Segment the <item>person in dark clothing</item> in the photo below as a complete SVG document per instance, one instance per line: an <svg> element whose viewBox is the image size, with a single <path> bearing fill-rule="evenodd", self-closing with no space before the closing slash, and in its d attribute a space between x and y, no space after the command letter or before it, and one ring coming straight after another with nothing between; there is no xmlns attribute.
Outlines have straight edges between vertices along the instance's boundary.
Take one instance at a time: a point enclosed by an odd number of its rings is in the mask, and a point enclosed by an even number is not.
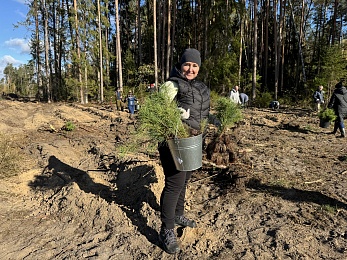
<svg viewBox="0 0 347 260"><path fill-rule="evenodd" d="M172 69L169 79L160 87L160 91L164 91L171 100L175 100L181 113L181 119L186 124L194 131L200 131L200 123L205 119L209 119L210 103L210 89L202 82L196 79L200 68L201 62L200 53L198 50L190 48L185 50L178 64ZM198 225L194 220L188 219L184 214L184 208L186 189L187 184L192 174L190 171L180 171L176 170L174 162L168 146L166 142L159 144L158 149L165 177L165 184L160 198L161 218L162 223L159 235L159 239L164 249L167 253L174 254L180 251L174 229L175 225L194 228Z"/></svg>
<svg viewBox="0 0 347 260"><path fill-rule="evenodd" d="M279 105L280 107L279 101L271 101L269 105L269 108L274 109L272 110L279 109Z"/></svg>
<svg viewBox="0 0 347 260"><path fill-rule="evenodd" d="M334 127L332 134L336 134L337 130L338 129L339 129L341 134L340 137L344 138L345 134L344 119L347 118L347 91L345 87L343 85L341 81L335 85L335 89L332 95L328 104L328 108L330 108L334 110L336 115L337 115L337 119L335 120Z"/></svg>
<svg viewBox="0 0 347 260"><path fill-rule="evenodd" d="M123 111L124 109L124 104L122 100L123 99L122 94L122 92L120 88L117 88L116 93L116 107L118 111Z"/></svg>

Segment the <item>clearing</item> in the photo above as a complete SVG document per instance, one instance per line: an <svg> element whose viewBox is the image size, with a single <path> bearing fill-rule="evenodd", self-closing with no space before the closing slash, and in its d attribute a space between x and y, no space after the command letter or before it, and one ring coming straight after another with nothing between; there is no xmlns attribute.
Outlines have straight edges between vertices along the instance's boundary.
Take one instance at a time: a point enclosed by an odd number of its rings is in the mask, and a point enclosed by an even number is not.
<svg viewBox="0 0 347 260"><path fill-rule="evenodd" d="M231 184L230 175L206 166L195 172L187 191L186 215L197 220L197 229L177 228L182 250L178 255L167 255L158 244L158 232L160 227L159 200L164 181L162 169L157 156L141 154L125 159L118 157L116 148L119 143L124 142L135 125L126 112L113 111L111 106L54 103L53 104L0 100L0 132L20 138L20 147L24 156L20 166L24 169L16 176L0 179L0 259L200 259L347 259L347 139L340 139L328 133L333 129L318 128L318 116L307 110L286 108L276 111L265 109L248 108L244 110L244 120L233 129L232 138L237 154L247 156L252 166L242 177L245 189ZM68 121L74 122L76 129L72 131L61 130Z"/></svg>

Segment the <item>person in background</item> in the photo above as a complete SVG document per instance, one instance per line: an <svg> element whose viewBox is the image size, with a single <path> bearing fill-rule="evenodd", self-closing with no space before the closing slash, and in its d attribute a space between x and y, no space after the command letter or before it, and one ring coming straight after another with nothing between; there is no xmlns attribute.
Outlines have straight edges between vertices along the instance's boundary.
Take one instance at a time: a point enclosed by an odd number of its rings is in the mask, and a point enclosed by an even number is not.
<svg viewBox="0 0 347 260"><path fill-rule="evenodd" d="M126 100L127 100L128 107L130 114L130 118L133 119L135 110L136 103L137 99L136 98L133 94L131 90L129 90Z"/></svg>
<svg viewBox="0 0 347 260"><path fill-rule="evenodd" d="M147 88L147 91L151 94L155 92L156 92L156 90L155 83L151 83Z"/></svg>
<svg viewBox="0 0 347 260"><path fill-rule="evenodd" d="M200 69L201 64L200 51L190 48L185 50L181 57L180 62L172 69L169 79L160 87L160 91L167 94L171 100L175 100L178 104L178 109L181 110L181 117L182 121L195 131L200 131L200 123L205 119L209 119L210 103L210 89L202 82L196 79ZM160 198L161 218L162 223L159 235L159 240L166 252L170 254L178 253L180 249L174 229L175 225L186 227L194 228L198 225L195 221L188 218L184 215L184 209L186 189L187 184L192 175L192 171L177 171L167 143L163 142L158 145L159 154L165 177L165 184Z"/></svg>
<svg viewBox="0 0 347 260"><path fill-rule="evenodd" d="M338 137L344 138L345 137L345 133L344 120L347 116L347 91L345 87L343 85L341 80L340 82L335 85L335 89L332 95L328 104L328 108L330 108L334 110L336 115L337 115L337 119L335 120L334 127L332 134L336 134L338 128L340 130L340 134L342 134Z"/></svg>
<svg viewBox="0 0 347 260"><path fill-rule="evenodd" d="M240 100L242 107L247 107L249 98L247 94L243 93L240 93Z"/></svg>
<svg viewBox="0 0 347 260"><path fill-rule="evenodd" d="M117 88L116 93L116 107L118 111L123 111L124 109L124 105L123 101L122 92L120 88Z"/></svg>
<svg viewBox="0 0 347 260"><path fill-rule="evenodd" d="M315 92L314 91L313 97L315 105L315 109L318 113L320 111L321 105L322 104L324 104L324 94L323 87L321 84Z"/></svg>
<svg viewBox="0 0 347 260"><path fill-rule="evenodd" d="M279 109L279 105L280 107L279 101L271 101L269 105L269 109L270 108L274 110L277 109L275 110Z"/></svg>
<svg viewBox="0 0 347 260"><path fill-rule="evenodd" d="M237 104L241 104L239 90L239 86L236 85L231 91L230 94L230 98L233 102Z"/></svg>

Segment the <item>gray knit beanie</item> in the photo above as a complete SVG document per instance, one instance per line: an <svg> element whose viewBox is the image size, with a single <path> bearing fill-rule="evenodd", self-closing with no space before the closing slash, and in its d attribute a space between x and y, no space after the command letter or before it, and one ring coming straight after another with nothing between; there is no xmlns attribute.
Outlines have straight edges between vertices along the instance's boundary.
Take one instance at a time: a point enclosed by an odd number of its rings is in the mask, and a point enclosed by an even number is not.
<svg viewBox="0 0 347 260"><path fill-rule="evenodd" d="M181 65L185 63L186 62L193 62L199 65L200 68L201 64L201 61L200 52L197 50L193 48L189 48L184 51L181 57L180 63Z"/></svg>

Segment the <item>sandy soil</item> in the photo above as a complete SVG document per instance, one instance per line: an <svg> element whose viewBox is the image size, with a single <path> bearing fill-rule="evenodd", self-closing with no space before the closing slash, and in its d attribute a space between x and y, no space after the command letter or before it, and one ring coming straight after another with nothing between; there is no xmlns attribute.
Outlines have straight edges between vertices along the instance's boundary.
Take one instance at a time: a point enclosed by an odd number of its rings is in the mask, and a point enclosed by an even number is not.
<svg viewBox="0 0 347 260"><path fill-rule="evenodd" d="M118 156L117 145L127 140L129 132L136 126L126 112L113 111L111 106L59 104L49 104L0 100L0 132L22 138L20 145L24 158L22 164L24 170L17 176L0 180L0 259L326 259L347 259L347 152L346 139L340 139L328 134L332 129L319 128L317 117L309 111L298 109L284 109L277 111L248 108L244 110L244 119L231 133L237 153L248 156L252 166L243 176L244 190L232 184L229 176L217 168L205 167L195 172L187 193L187 216L194 218L198 223L198 229L178 228L177 233L183 251L176 255L169 255L162 251L158 242L158 232L160 227L159 208L159 199L163 183L163 172L157 156L141 154L126 159ZM62 130L67 121L73 121L77 128L70 132Z"/></svg>

